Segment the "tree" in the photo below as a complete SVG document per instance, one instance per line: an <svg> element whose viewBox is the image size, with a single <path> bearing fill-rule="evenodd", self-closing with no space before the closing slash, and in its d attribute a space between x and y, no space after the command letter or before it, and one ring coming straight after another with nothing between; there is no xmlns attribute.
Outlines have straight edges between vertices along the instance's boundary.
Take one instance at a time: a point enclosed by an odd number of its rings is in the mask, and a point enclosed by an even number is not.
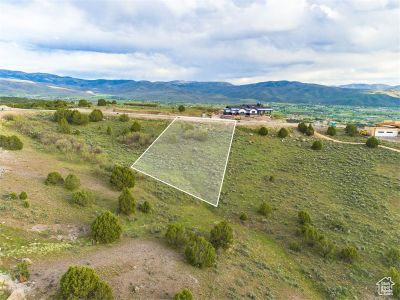
<svg viewBox="0 0 400 300"><path fill-rule="evenodd" d="M62 118L59 122L59 131L62 133L66 134L70 134L71 132L70 126L66 118Z"/></svg>
<svg viewBox="0 0 400 300"><path fill-rule="evenodd" d="M68 190L72 190L76 189L81 185L80 180L77 176L73 174L69 174L65 179L65 186Z"/></svg>
<svg viewBox="0 0 400 300"><path fill-rule="evenodd" d="M337 134L336 129L335 127L331 126L329 126L327 130L327 134L331 136L335 136Z"/></svg>
<svg viewBox="0 0 400 300"><path fill-rule="evenodd" d="M122 228L117 218L114 214L109 211L105 211L98 216L91 225L91 235L94 240L99 243L111 243L115 241L120 238L122 232Z"/></svg>
<svg viewBox="0 0 400 300"><path fill-rule="evenodd" d="M135 184L135 178L133 173L131 169L127 167L115 166L112 172L110 179L110 183L116 187L117 189L122 190L124 187L129 188L133 188Z"/></svg>
<svg viewBox="0 0 400 300"><path fill-rule="evenodd" d="M91 106L91 102L88 101L84 99L80 99L78 103L78 107L89 107Z"/></svg>
<svg viewBox="0 0 400 300"><path fill-rule="evenodd" d="M119 212L125 214L125 215L129 215L135 212L135 200L132 195L129 189L128 188L124 188L123 187L122 192L118 199L119 203Z"/></svg>
<svg viewBox="0 0 400 300"><path fill-rule="evenodd" d="M217 249L219 248L228 249L233 243L233 230L231 226L225 221L223 221L214 226L210 233L210 241L213 246Z"/></svg>
<svg viewBox="0 0 400 300"><path fill-rule="evenodd" d="M134 121L130 129L132 132L139 132L141 130L141 126L139 122L135 121Z"/></svg>
<svg viewBox="0 0 400 300"><path fill-rule="evenodd" d="M307 126L304 122L302 122L298 124L298 130L302 133L304 134L305 132L306 134Z"/></svg>
<svg viewBox="0 0 400 300"><path fill-rule="evenodd" d="M94 269L88 267L82 266L71 266L67 271L62 277L60 281L60 288L58 294L58 298L61 299L73 300L78 299L109 300L113 299L112 291L108 284L100 279Z"/></svg>
<svg viewBox="0 0 400 300"><path fill-rule="evenodd" d="M303 225L307 224L311 224L311 218L308 212L306 211L299 211L298 214L298 219L299 223Z"/></svg>
<svg viewBox="0 0 400 300"><path fill-rule="evenodd" d="M175 247L180 247L186 244L186 243L188 239L185 227L181 224L169 224L165 235L168 244Z"/></svg>
<svg viewBox="0 0 400 300"><path fill-rule="evenodd" d="M20 193L19 198L21 200L26 200L28 197L26 192L24 191Z"/></svg>
<svg viewBox="0 0 400 300"><path fill-rule="evenodd" d="M73 110L71 115L69 119L67 120L71 123L77 125L84 125L89 123L89 118L87 114L84 114L80 112L77 110Z"/></svg>
<svg viewBox="0 0 400 300"><path fill-rule="evenodd" d="M128 122L129 120L129 116L126 114L121 114L119 117L119 121L124 122Z"/></svg>
<svg viewBox="0 0 400 300"><path fill-rule="evenodd" d="M107 129L106 133L107 131L107 135L111 135L112 134L112 130L110 126L108 126Z"/></svg>
<svg viewBox="0 0 400 300"><path fill-rule="evenodd" d="M201 268L212 266L214 264L216 255L214 247L204 238L198 236L194 236L188 243L185 249L185 256L188 262L194 266Z"/></svg>
<svg viewBox="0 0 400 300"><path fill-rule="evenodd" d="M311 136L314 135L314 129L312 125L310 123L306 130L306 132L305 132L307 136Z"/></svg>
<svg viewBox="0 0 400 300"><path fill-rule="evenodd" d="M104 99L98 99L98 101L97 105L100 106L106 106L107 105L107 101Z"/></svg>
<svg viewBox="0 0 400 300"><path fill-rule="evenodd" d="M264 136L268 135L268 129L266 127L262 126L258 131L259 135Z"/></svg>
<svg viewBox="0 0 400 300"><path fill-rule="evenodd" d="M278 132L278 137L283 138L287 137L289 133L287 129L285 128L281 128Z"/></svg>
<svg viewBox="0 0 400 300"><path fill-rule="evenodd" d="M150 213L152 209L152 208L151 204L147 201L144 201L141 205L140 203L139 209L144 213Z"/></svg>
<svg viewBox="0 0 400 300"><path fill-rule="evenodd" d="M357 135L358 133L358 131L356 125L352 124L347 124L346 128L345 129L346 134L353 137Z"/></svg>
<svg viewBox="0 0 400 300"><path fill-rule="evenodd" d="M319 141L314 141L311 147L311 149L316 150L321 150L322 148L322 142L318 140Z"/></svg>
<svg viewBox="0 0 400 300"><path fill-rule="evenodd" d="M80 191L74 192L72 195L71 201L74 205L75 204L85 207L90 205L92 200L92 196L91 195L88 191L84 190L82 190Z"/></svg>
<svg viewBox="0 0 400 300"><path fill-rule="evenodd" d="M258 211L261 215L265 216L269 216L272 212L272 208L268 203L264 201L260 206Z"/></svg>
<svg viewBox="0 0 400 300"><path fill-rule="evenodd" d="M185 106L183 105L179 105L178 109L180 113L181 112L184 112L185 110Z"/></svg>
<svg viewBox="0 0 400 300"><path fill-rule="evenodd" d="M371 138L368 138L366 142L366 146L370 148L376 148L378 147L380 143L378 139L374 137L369 137Z"/></svg>
<svg viewBox="0 0 400 300"><path fill-rule="evenodd" d="M185 288L175 294L173 300L193 300L193 296L190 290Z"/></svg>
<svg viewBox="0 0 400 300"><path fill-rule="evenodd" d="M62 184L64 183L64 179L62 177L60 173L56 172L50 172L47 177L46 181L45 182L46 185L57 185Z"/></svg>
<svg viewBox="0 0 400 300"><path fill-rule="evenodd" d="M98 109L94 109L89 115L89 119L91 122L95 122L102 121L103 119L103 115L102 111Z"/></svg>

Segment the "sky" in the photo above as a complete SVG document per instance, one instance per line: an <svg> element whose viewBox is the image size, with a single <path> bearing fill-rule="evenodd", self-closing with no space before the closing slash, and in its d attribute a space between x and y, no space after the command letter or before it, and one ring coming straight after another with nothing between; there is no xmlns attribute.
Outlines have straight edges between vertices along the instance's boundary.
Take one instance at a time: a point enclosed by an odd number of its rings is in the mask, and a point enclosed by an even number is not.
<svg viewBox="0 0 400 300"><path fill-rule="evenodd" d="M241 84L273 80L291 80L332 85L352 83L373 83L400 84L400 0L180 0L104 1L58 0L48 1L0 0L0 69L18 70L28 72L43 72L89 79L99 78L162 81L176 80L197 81L226 81L236 84Z"/></svg>

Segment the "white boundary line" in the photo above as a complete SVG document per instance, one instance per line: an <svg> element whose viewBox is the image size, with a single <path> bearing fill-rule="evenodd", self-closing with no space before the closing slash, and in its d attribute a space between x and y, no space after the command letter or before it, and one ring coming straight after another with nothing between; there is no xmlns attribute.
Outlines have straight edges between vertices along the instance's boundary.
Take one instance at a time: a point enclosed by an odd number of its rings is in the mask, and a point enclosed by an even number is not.
<svg viewBox="0 0 400 300"><path fill-rule="evenodd" d="M177 116L171 122L153 142L139 157L131 166L131 168L156 180L176 189L193 197L209 204L217 208L219 201L220 195L221 193L225 175L226 170L229 159L230 152L232 144L236 126L237 122L236 120L222 120L225 121L234 122L234 126L227 155L224 169L222 179L218 196L216 205L199 197L193 194L175 186L167 182L147 173L133 166L142 158L142 157L153 145L166 131L178 118L189 118L206 120L214 120L210 118L208 119L207 118L195 117ZM216 121L220 121L218 118L218 120L214 119Z"/></svg>
<svg viewBox="0 0 400 300"><path fill-rule="evenodd" d="M216 206L218 206L219 201L224 181L226 171L229 159L231 148L235 131L237 123L235 119L234 127L232 133L232 134L228 151L226 159L226 161L224 169L221 183Z"/></svg>

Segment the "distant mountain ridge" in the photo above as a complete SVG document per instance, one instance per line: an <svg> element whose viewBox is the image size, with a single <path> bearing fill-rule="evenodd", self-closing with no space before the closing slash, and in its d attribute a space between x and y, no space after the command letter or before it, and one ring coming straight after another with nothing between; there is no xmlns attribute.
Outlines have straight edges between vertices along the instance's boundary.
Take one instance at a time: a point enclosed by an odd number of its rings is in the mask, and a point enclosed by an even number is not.
<svg viewBox="0 0 400 300"><path fill-rule="evenodd" d="M358 83L355 83L351 84L341 85L338 87L345 88L353 89L368 90L396 90L400 89L400 85L394 86L392 86L384 84L366 84Z"/></svg>
<svg viewBox="0 0 400 300"><path fill-rule="evenodd" d="M0 95L9 96L22 96L40 98L91 98L108 97L124 99L147 100L165 102L218 103L263 102L277 102L348 105L371 106L399 106L400 98L395 96L373 92L373 88L341 87L335 87L291 81L272 81L241 85L236 85L224 82L170 81L165 82L159 81L112 80L102 79L89 80L43 73L27 73L18 71L0 70Z"/></svg>

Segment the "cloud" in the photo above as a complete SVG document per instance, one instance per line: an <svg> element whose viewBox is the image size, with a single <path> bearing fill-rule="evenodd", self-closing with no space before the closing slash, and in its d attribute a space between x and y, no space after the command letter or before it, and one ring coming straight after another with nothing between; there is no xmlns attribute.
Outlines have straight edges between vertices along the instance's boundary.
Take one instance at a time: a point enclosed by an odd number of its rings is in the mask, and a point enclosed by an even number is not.
<svg viewBox="0 0 400 300"><path fill-rule="evenodd" d="M178 2L165 0L85 1L74 0L58 1L37 0L33 1L1 1L0 6L0 68L14 69L32 72L47 72L87 78L122 78L154 80L228 80L236 83L287 79L329 84L338 84L350 82L369 82L398 84L399 73L400 29L398 17L400 10L398 1L370 0L337 1L331 0L244 0L197 1L189 0Z"/></svg>

